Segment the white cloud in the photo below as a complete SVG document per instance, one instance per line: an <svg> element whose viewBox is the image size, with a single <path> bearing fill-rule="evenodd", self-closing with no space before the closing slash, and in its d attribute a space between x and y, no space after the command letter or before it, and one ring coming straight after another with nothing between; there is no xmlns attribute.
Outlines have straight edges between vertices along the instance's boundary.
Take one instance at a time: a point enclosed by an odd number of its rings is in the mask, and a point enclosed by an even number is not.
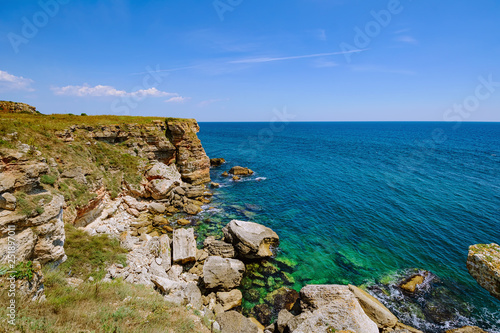
<svg viewBox="0 0 500 333"><path fill-rule="evenodd" d="M165 100L165 102L170 103L183 103L191 98L188 97L176 96L174 97L172 97L167 100Z"/></svg>
<svg viewBox="0 0 500 333"><path fill-rule="evenodd" d="M0 88L4 88L8 90L16 90L35 91L30 85L35 81L20 76L16 76L8 73L8 72L0 70Z"/></svg>
<svg viewBox="0 0 500 333"><path fill-rule="evenodd" d="M120 97L131 96L139 98L151 97L155 97L178 96L178 93L172 93L161 91L156 88L142 89L133 92L129 92L122 90L118 90L111 86L99 85L92 87L87 84L79 86L73 86L71 85L63 87L55 87L51 88L55 95L61 95L83 97L104 97L109 96Z"/></svg>
<svg viewBox="0 0 500 333"><path fill-rule="evenodd" d="M412 37L407 35L402 35L404 36L400 36L396 38L395 37L395 41L406 43L413 44L418 44L418 41Z"/></svg>
<svg viewBox="0 0 500 333"><path fill-rule="evenodd" d="M289 60L320 57L336 55L341 55L351 53L356 53L365 51L365 49L360 49L358 50L345 51L341 52L325 53L305 55L298 56L278 57L269 57L253 58L231 61L229 63L237 64L250 63L261 63L277 61Z"/></svg>

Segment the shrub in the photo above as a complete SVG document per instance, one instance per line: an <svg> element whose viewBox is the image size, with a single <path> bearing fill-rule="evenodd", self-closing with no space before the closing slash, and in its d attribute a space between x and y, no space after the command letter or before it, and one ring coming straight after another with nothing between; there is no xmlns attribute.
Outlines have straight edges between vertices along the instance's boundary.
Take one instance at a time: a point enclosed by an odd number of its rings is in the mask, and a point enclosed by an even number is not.
<svg viewBox="0 0 500 333"><path fill-rule="evenodd" d="M49 175L42 175L40 178L40 182L44 184L52 185L56 182L57 178L57 177Z"/></svg>

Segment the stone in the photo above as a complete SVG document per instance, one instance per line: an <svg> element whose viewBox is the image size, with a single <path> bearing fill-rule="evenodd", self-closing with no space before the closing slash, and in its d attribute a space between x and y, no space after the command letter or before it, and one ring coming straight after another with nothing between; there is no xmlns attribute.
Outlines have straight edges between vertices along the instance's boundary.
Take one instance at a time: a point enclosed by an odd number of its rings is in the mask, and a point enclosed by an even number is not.
<svg viewBox="0 0 500 333"><path fill-rule="evenodd" d="M184 210L187 214L191 215L195 215L202 211L202 209L200 206L190 203L184 207Z"/></svg>
<svg viewBox="0 0 500 333"><path fill-rule="evenodd" d="M238 176L233 176L232 179L234 181L238 181L242 179Z"/></svg>
<svg viewBox="0 0 500 333"><path fill-rule="evenodd" d="M15 239L17 247L14 254L15 256L16 262L27 261L32 258L36 241L36 236L32 229L28 228L16 234L11 238ZM6 263L9 259L8 255L10 254L9 250L9 246L8 237L0 238L0 263Z"/></svg>
<svg viewBox="0 0 500 333"><path fill-rule="evenodd" d="M223 177L228 177L229 175L227 171L224 172L220 175Z"/></svg>
<svg viewBox="0 0 500 333"><path fill-rule="evenodd" d="M223 228L223 231L226 241L234 245L239 254L243 257L248 258L260 258L269 257L273 255L271 248L277 246L279 243L279 237L273 230L257 223L233 220Z"/></svg>
<svg viewBox="0 0 500 333"><path fill-rule="evenodd" d="M470 246L469 249L467 261L467 268L472 277L477 281L479 285L485 289L494 297L500 300L500 247L498 244L493 243L489 244L478 244Z"/></svg>
<svg viewBox="0 0 500 333"><path fill-rule="evenodd" d="M191 224L191 221L190 221L186 219L179 219L177 222L178 225L185 226Z"/></svg>
<svg viewBox="0 0 500 333"><path fill-rule="evenodd" d="M353 293L358 300L365 313L377 324L379 328L391 328L395 326L398 322L398 318L393 314L379 301L371 295L359 288L349 284L349 288Z"/></svg>
<svg viewBox="0 0 500 333"><path fill-rule="evenodd" d="M130 196L125 196L123 199L124 202L132 209L134 209L138 211L145 211L148 207L148 205L146 203L139 201L136 199Z"/></svg>
<svg viewBox="0 0 500 333"><path fill-rule="evenodd" d="M302 302L301 305L304 312L301 316L302 321L293 332L297 333L316 332L326 332L327 328L332 328L336 330L349 330L361 333L375 333L379 332L377 325L367 316L355 296L350 290L348 286L334 285L307 285L301 289L300 293Z"/></svg>
<svg viewBox="0 0 500 333"><path fill-rule="evenodd" d="M425 272L412 275L412 276L405 280L400 284L400 288L407 292L412 293L413 293L418 290L418 287L424 283L425 279L429 274L430 273L425 271Z"/></svg>
<svg viewBox="0 0 500 333"><path fill-rule="evenodd" d="M271 305L274 311L278 312L283 309L290 311L295 307L300 296L298 292L292 289L286 287L282 287L266 295L265 302Z"/></svg>
<svg viewBox="0 0 500 333"><path fill-rule="evenodd" d="M228 292L218 292L217 295L217 299L218 301L222 306L225 312L239 306L242 304L242 299L243 297L241 291L237 289L235 289Z"/></svg>
<svg viewBox="0 0 500 333"><path fill-rule="evenodd" d="M175 229L173 232L173 262L176 263L184 264L188 262L196 261L196 243L194 235L194 231L193 227L188 229Z"/></svg>
<svg viewBox="0 0 500 333"><path fill-rule="evenodd" d="M156 226L161 226L169 223L169 222L165 217L158 215L153 218L153 225Z"/></svg>
<svg viewBox="0 0 500 333"><path fill-rule="evenodd" d="M229 290L239 286L245 270L245 265L241 261L234 259L224 258L216 256L209 256L205 261L203 268L203 280L207 289L212 289L219 288L225 290Z"/></svg>
<svg viewBox="0 0 500 333"><path fill-rule="evenodd" d="M226 162L224 158L214 158L210 159L210 166L212 167L216 167L220 166Z"/></svg>
<svg viewBox="0 0 500 333"><path fill-rule="evenodd" d="M210 256L219 256L225 258L235 258L235 251L233 245L219 240L216 240L214 236L210 236L205 239L204 244L204 248Z"/></svg>
<svg viewBox="0 0 500 333"><path fill-rule="evenodd" d="M154 275L151 276L151 281L163 292L168 294L169 293L173 290L181 287L181 283L176 281L174 281L168 278L165 278Z"/></svg>
<svg viewBox="0 0 500 333"><path fill-rule="evenodd" d="M205 192L205 187L199 186L194 186L185 191L185 196L187 196L189 198L197 198L203 196Z"/></svg>
<svg viewBox="0 0 500 333"><path fill-rule="evenodd" d="M447 330L445 333L485 333L487 332L478 327L474 326L465 326L465 327L454 329Z"/></svg>
<svg viewBox="0 0 500 333"><path fill-rule="evenodd" d="M220 184L219 183L211 182L210 185L211 188L220 188Z"/></svg>
<svg viewBox="0 0 500 333"><path fill-rule="evenodd" d="M232 175L241 176L239 175L245 176L253 174L254 172L248 168L239 166L234 166L236 167L231 168L229 172L229 174L234 174Z"/></svg>
<svg viewBox="0 0 500 333"><path fill-rule="evenodd" d="M195 283L188 283L186 287L182 290L183 293L187 303L192 305L195 309L201 310L203 304L202 303L202 295L200 290L196 285Z"/></svg>
<svg viewBox="0 0 500 333"><path fill-rule="evenodd" d="M294 318L294 317L290 312L285 309L282 309L278 314L278 318L276 324L277 332L282 333L286 333L288 328L288 322Z"/></svg>
<svg viewBox="0 0 500 333"><path fill-rule="evenodd" d="M235 311L229 311L221 314L216 317L216 320L219 324L221 329L221 333L258 333L259 331L258 327L252 321L245 317L241 314Z"/></svg>
<svg viewBox="0 0 500 333"><path fill-rule="evenodd" d="M0 209L4 209L14 211L16 208L16 200L15 196L8 192L6 192L0 195Z"/></svg>
<svg viewBox="0 0 500 333"><path fill-rule="evenodd" d="M273 309L267 304L257 304L252 308L251 313L258 321L267 325L271 322L273 314Z"/></svg>
<svg viewBox="0 0 500 333"><path fill-rule="evenodd" d="M164 213L166 209L165 205L157 202L153 202L149 204L149 208L150 212L158 214L162 214Z"/></svg>

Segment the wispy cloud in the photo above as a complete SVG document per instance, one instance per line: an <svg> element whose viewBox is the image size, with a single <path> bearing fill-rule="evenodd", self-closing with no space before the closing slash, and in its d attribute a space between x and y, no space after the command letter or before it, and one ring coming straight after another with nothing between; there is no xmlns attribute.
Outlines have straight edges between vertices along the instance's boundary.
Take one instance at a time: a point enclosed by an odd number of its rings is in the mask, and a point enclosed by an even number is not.
<svg viewBox="0 0 500 333"><path fill-rule="evenodd" d="M199 103L198 104L199 107L205 107L214 103L225 101L227 101L230 99L209 99L211 100L206 100Z"/></svg>
<svg viewBox="0 0 500 333"><path fill-rule="evenodd" d="M132 73L129 75L142 75L156 73L165 73L183 70L192 69L198 67L196 66L188 66L184 67L174 68L162 70L158 67L154 70L144 72Z"/></svg>
<svg viewBox="0 0 500 333"><path fill-rule="evenodd" d="M183 103L192 98L189 97L175 96L176 97L172 97L164 101L167 103Z"/></svg>
<svg viewBox="0 0 500 333"><path fill-rule="evenodd" d="M277 57L268 57L254 58L244 59L231 61L228 63L237 64L261 63L278 61L291 60L310 58L323 57L327 56L340 55L351 53L356 53L366 51L366 49L358 49L360 50L355 50L340 52L324 53L304 55L297 56Z"/></svg>
<svg viewBox="0 0 500 333"><path fill-rule="evenodd" d="M119 90L111 86L102 85L92 86L85 84L84 85L78 86L69 85L64 87L53 87L51 88L55 95L59 95L83 97L102 97L111 96L118 97L131 96L139 98L150 97L164 97L171 96L176 97L179 95L176 93L172 93L161 91L156 88L143 89L132 92L128 92L124 90Z"/></svg>
<svg viewBox="0 0 500 333"><path fill-rule="evenodd" d="M30 85L35 82L30 79L19 76L12 75L5 71L0 70L0 89L5 90L16 90L35 91Z"/></svg>
<svg viewBox="0 0 500 333"><path fill-rule="evenodd" d="M398 42L413 44L418 44L418 41L414 38L410 36L406 35L401 36L397 37L394 40Z"/></svg>
<svg viewBox="0 0 500 333"><path fill-rule="evenodd" d="M368 66L353 66L350 68L354 71L359 72L369 72L386 73L393 74L410 75L414 75L418 74L415 71L400 69L387 68L382 66L372 66L366 65Z"/></svg>

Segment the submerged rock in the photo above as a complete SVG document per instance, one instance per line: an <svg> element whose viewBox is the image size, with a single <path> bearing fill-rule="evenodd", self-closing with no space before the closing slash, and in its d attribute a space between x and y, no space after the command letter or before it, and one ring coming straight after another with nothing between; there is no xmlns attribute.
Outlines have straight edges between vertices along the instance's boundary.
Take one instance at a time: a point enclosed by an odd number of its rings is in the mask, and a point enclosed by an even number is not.
<svg viewBox="0 0 500 333"><path fill-rule="evenodd" d="M279 237L273 230L257 223L233 220L223 228L226 241L233 244L241 256L247 258L263 258L272 256L271 246L277 246L279 243Z"/></svg>
<svg viewBox="0 0 500 333"><path fill-rule="evenodd" d="M415 274L402 282L400 285L400 288L407 292L412 293L414 293L424 282L427 276L429 276L429 272L426 271L421 273Z"/></svg>
<svg viewBox="0 0 500 333"><path fill-rule="evenodd" d="M470 246L469 249L467 263L467 267L469 272L483 288L489 291L491 295L500 300L500 245L494 243L490 244L478 244Z"/></svg>

